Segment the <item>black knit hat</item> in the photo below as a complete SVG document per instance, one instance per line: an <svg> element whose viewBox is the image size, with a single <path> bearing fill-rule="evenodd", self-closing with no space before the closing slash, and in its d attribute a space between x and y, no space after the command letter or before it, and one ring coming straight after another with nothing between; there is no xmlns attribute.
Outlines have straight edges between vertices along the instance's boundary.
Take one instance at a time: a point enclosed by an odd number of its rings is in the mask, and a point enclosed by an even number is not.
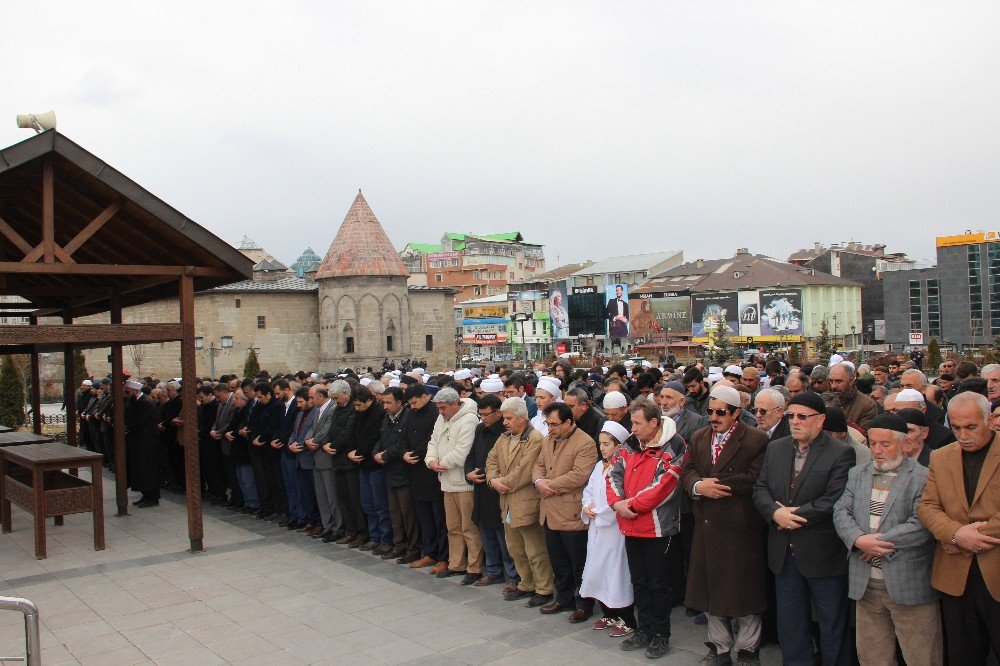
<svg viewBox="0 0 1000 666"><path fill-rule="evenodd" d="M848 427L847 420L843 411L838 407L831 407L827 409L823 426L823 430L827 432L838 433L848 433Z"/></svg>
<svg viewBox="0 0 1000 666"><path fill-rule="evenodd" d="M897 414L886 413L875 417L868 423L868 429L885 429L908 434L907 421Z"/></svg>
<svg viewBox="0 0 1000 666"><path fill-rule="evenodd" d="M926 416L921 410L914 408L904 408L896 412L896 416L900 417L905 423L924 427L928 427Z"/></svg>
<svg viewBox="0 0 1000 666"><path fill-rule="evenodd" d="M795 405L801 405L822 414L827 414L827 408L823 399L818 393L811 391L805 391L796 395L789 400L788 406Z"/></svg>

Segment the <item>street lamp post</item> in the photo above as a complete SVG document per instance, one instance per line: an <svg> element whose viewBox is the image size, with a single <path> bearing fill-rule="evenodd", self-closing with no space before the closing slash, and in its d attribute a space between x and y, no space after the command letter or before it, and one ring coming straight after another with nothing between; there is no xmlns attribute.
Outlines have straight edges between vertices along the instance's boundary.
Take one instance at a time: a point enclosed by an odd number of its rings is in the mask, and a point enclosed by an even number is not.
<svg viewBox="0 0 1000 666"><path fill-rule="evenodd" d="M520 323L520 328L524 368L527 368L528 355L525 341L524 322L531 318L527 313L519 312L511 315L512 321Z"/></svg>

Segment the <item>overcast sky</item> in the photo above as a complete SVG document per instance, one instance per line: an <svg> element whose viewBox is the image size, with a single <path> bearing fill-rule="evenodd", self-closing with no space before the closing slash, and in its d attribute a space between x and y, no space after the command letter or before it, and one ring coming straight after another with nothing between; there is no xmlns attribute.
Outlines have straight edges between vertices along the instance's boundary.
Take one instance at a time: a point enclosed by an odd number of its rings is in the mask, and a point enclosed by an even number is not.
<svg viewBox="0 0 1000 666"><path fill-rule="evenodd" d="M739 246L782 258L798 247L839 241L880 242L918 258L934 256L934 235L1000 227L1000 84L1000 2L933 2L610 2L240 2L6 3L0 28L0 60L5 66L0 98L0 147L31 136L15 127L15 113L57 110L59 130L222 238L234 244L246 233L282 260L292 262L307 245L323 255L360 187L397 248L409 242L437 242L445 231L499 232L519 229L529 241L544 243L549 265L629 253L681 249L687 259L727 257Z"/></svg>

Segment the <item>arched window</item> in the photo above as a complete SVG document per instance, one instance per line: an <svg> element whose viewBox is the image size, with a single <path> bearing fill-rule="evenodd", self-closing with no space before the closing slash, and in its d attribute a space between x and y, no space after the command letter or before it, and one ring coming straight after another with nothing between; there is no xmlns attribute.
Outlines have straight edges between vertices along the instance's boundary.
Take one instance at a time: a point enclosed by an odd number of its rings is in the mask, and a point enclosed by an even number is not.
<svg viewBox="0 0 1000 666"><path fill-rule="evenodd" d="M344 326L343 332L344 338L344 352L347 354L351 354L355 353L355 340L353 334L353 329L349 323Z"/></svg>
<svg viewBox="0 0 1000 666"><path fill-rule="evenodd" d="M396 328L393 321L390 319L389 323L386 330L386 352L394 352L394 345L396 337Z"/></svg>

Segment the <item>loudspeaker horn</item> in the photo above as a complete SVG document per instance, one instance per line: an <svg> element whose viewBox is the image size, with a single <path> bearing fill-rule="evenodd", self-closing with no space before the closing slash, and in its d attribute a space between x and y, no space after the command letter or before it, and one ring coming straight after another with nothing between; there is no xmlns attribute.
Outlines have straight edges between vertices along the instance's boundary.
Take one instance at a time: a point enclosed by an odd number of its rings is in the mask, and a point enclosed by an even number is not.
<svg viewBox="0 0 1000 666"><path fill-rule="evenodd" d="M35 129L38 133L56 128L56 115L54 111L38 114L21 114L17 115L17 126L20 128L28 128Z"/></svg>

